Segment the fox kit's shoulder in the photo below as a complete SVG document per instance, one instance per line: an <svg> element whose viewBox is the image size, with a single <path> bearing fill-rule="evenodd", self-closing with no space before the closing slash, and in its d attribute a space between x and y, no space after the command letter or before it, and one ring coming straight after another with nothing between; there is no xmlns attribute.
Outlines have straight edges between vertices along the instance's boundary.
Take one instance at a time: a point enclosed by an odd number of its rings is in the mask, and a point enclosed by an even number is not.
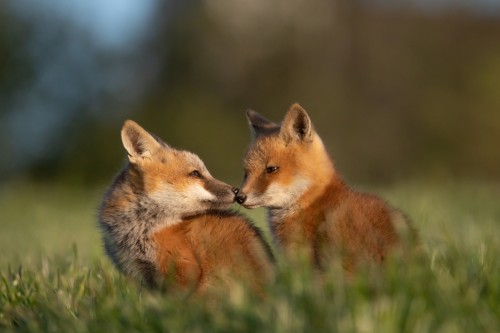
<svg viewBox="0 0 500 333"><path fill-rule="evenodd" d="M104 196L99 211L99 221L106 251L117 267L127 275L152 285L165 275L171 267L175 267L177 285L195 281L200 288L205 280L214 281L213 276L222 271L248 271L247 277L255 281L263 279L258 274L266 276L272 261L267 245L255 228L244 218L227 210L234 201L233 187L212 177L203 163L196 155L186 151L174 149L132 121L126 121L122 129L122 141L129 159ZM216 249L220 255L215 257L210 253ZM229 266L229 257L233 258L233 267ZM241 259L236 266L236 256Z"/></svg>
<svg viewBox="0 0 500 333"><path fill-rule="evenodd" d="M268 207L271 227L278 244L293 252L298 243L309 249L310 255L319 263L324 255L314 252L320 249L334 249L340 247L352 257L361 256L371 256L375 258L383 258L386 251L400 240L394 221L398 220L409 226L409 221L391 207L383 200L373 195L357 192L347 186L338 173L321 139L315 130L307 113L299 104L294 104L287 113L281 125L275 124L253 111L246 111L253 139L244 159L245 177L242 187L235 199L246 208Z"/></svg>

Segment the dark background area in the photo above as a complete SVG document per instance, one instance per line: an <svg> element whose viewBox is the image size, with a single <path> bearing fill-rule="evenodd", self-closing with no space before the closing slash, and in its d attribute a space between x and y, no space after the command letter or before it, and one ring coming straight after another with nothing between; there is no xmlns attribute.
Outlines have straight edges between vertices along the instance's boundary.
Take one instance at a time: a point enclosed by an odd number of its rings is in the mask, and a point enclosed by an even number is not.
<svg viewBox="0 0 500 333"><path fill-rule="evenodd" d="M409 179L439 179L446 178L488 181L500 181L500 5L490 1L380 1L324 0L302 1L194 1L104 1L0 1L0 179L4 182L15 180L61 182L81 185L108 182L126 157L118 134L125 119L131 118L175 147L191 150L203 159L214 176L237 185L242 176L242 157L250 138L244 114L245 109L252 108L278 123L293 102L300 102L308 111L316 128L329 148L341 173L352 182L381 184Z"/></svg>

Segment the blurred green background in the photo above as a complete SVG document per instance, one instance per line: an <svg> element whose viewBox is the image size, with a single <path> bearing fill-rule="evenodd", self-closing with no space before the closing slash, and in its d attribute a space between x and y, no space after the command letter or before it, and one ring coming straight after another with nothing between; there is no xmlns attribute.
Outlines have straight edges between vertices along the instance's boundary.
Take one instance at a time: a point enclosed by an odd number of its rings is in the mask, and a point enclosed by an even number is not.
<svg viewBox="0 0 500 333"><path fill-rule="evenodd" d="M500 3L492 1L354 1L350 0L236 1L223 0L199 1L108 1L21 0L0 2L0 127L2 157L0 173L2 180L23 179L38 181L56 181L85 185L108 182L125 157L118 134L125 118L132 118L176 147L189 149L201 155L214 175L226 181L238 184L242 175L241 160L250 139L243 110L251 107L279 123L291 103L298 101L308 110L317 129L326 142L341 172L352 182L383 184L409 178L443 177L496 180L500 177Z"/></svg>
<svg viewBox="0 0 500 333"><path fill-rule="evenodd" d="M98 242L94 216L100 196L126 158L118 135L125 119L132 118L173 146L197 152L215 177L237 186L242 178L242 158L250 139L244 112L249 107L278 122L294 101L303 104L335 159L338 170L352 184L382 188L411 181L426 184L436 180L489 183L495 194L500 178L500 5L499 1L423 0L284 0L272 1L188 0L184 1L137 0L9 0L0 2L0 212L3 248L13 249L26 234L48 246L47 239L72 241L80 223L93 231L88 238L80 239L79 248Z"/></svg>

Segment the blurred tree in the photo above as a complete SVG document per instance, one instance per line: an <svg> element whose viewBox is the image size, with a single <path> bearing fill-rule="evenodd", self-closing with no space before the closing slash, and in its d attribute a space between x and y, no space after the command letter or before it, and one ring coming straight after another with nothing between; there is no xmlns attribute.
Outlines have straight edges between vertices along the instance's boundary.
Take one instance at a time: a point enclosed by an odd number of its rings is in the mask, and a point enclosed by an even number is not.
<svg viewBox="0 0 500 333"><path fill-rule="evenodd" d="M189 132L199 134L203 139L192 147L196 150L212 152L229 137L234 147L227 159L211 153L206 156L221 173L233 175L240 162L235 153L245 149L248 136L237 132L245 131L243 110L250 106L279 122L291 102L299 101L309 110L318 129L328 143L341 169L348 177L365 181L386 181L411 176L432 174L490 179L498 179L496 171L500 165L500 151L494 148L500 132L500 113L496 102L500 76L491 75L485 82L477 76L487 68L497 74L500 56L497 40L500 35L499 17L488 17L469 11L453 10L428 13L403 6L391 7L367 6L364 2L343 0L286 1L245 3L221 0L192 2L171 8L176 14L159 38L159 45L168 42L169 49L164 60L165 70L147 101L163 106L160 114L152 107L141 111L143 119L178 119L171 113L190 112L190 120L178 125L187 130L203 114L211 112L213 121ZM210 143L211 128L222 122L239 130L235 133L227 129L215 130ZM189 138L179 138L183 144L196 141L192 133ZM477 89L479 80L482 90Z"/></svg>
<svg viewBox="0 0 500 333"><path fill-rule="evenodd" d="M83 179L98 179L102 164L112 164L106 145L109 140L101 140L98 146L103 150L96 149L94 134L108 127L110 122L120 121L129 109L129 105L138 100L155 70L155 63L148 62L148 56L138 52L139 48L129 48L112 43L105 45L80 24L74 21L64 3L45 1L33 3L28 0L20 0L15 2L1 2L0 7L4 26L0 33L0 47L2 51L0 97L2 101L2 112L0 116L0 132L2 136L2 147L9 157L0 166L0 178L10 178L13 174L19 176L27 175L36 178L55 178L63 174L70 178Z"/></svg>
<svg viewBox="0 0 500 333"><path fill-rule="evenodd" d="M4 113L19 112L11 103L26 84L41 72L40 64L23 52L41 25L57 25L48 36L58 36L58 43L37 45L45 59L56 59L57 50L69 49L78 55L68 76L75 80L68 88L78 91L77 102L56 104L74 110L66 121L51 120L58 133L57 140L50 141L52 158L36 158L9 172L21 174L27 170L38 178L45 178L49 175L88 182L108 178L117 169L123 152L119 139L119 130L124 118L131 117L173 145L197 152L217 177L236 184L241 178L241 158L250 140L243 111L252 108L279 122L291 103L298 101L309 111L315 125L336 158L340 170L349 180L383 182L407 177L439 175L499 180L500 151L495 147L500 138L500 101L498 91L500 84L500 17L464 8L442 7L438 10L415 7L412 1L400 2L396 5L384 1L368 4L364 1L338 0L251 1L247 2L192 0L179 2L157 1L154 17L148 21L148 35L126 53L106 51L96 47L81 31L73 31L69 22L38 19L25 21L8 13L4 4L0 13L9 26L0 32L0 98L6 102L2 117L2 143L8 152L13 146L6 143L17 130L4 130L11 125ZM58 102L69 81L56 81L49 97ZM23 117L16 117L19 127L24 126Z"/></svg>

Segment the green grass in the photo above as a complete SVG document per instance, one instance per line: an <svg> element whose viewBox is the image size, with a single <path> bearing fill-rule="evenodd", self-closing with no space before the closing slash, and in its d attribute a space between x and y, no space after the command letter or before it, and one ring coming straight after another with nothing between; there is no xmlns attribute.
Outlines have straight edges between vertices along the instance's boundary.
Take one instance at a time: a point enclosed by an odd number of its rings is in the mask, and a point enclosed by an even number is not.
<svg viewBox="0 0 500 333"><path fill-rule="evenodd" d="M424 257L391 265L383 272L362 272L354 282L347 283L338 272L330 272L323 283L308 271L282 267L278 281L270 287L266 299L257 299L242 289L233 290L228 297L205 299L186 299L181 296L146 290L119 275L103 254L95 218L102 188L89 190L43 185L11 185L0 188L0 332L296 332L500 332L500 240L500 187L483 184L428 184L410 183L375 191L406 211L413 219L422 236ZM252 216L265 231L263 211L252 212Z"/></svg>

